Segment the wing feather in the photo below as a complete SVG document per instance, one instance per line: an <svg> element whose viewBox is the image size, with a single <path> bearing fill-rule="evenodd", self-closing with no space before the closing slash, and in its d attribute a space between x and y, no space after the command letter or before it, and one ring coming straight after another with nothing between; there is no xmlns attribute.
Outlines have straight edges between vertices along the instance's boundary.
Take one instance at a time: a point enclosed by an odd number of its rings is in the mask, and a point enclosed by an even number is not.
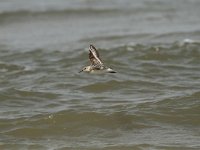
<svg viewBox="0 0 200 150"><path fill-rule="evenodd" d="M98 52L96 48L92 45L90 45L89 52L89 58L91 62L91 64L96 66L99 65L103 65L103 64L101 60Z"/></svg>

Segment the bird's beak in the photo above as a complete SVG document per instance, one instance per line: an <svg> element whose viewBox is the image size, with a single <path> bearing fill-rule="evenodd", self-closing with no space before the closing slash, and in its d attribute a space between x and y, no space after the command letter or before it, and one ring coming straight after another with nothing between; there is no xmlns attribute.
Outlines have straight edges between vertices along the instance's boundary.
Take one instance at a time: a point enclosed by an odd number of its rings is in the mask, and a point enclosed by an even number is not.
<svg viewBox="0 0 200 150"><path fill-rule="evenodd" d="M80 71L78 72L80 73L84 71L82 70Z"/></svg>

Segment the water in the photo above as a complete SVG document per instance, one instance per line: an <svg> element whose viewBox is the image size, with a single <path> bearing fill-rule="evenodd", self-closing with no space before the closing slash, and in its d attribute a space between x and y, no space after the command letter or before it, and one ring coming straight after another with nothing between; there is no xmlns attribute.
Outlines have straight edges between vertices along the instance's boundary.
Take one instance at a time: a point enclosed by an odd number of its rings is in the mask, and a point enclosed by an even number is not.
<svg viewBox="0 0 200 150"><path fill-rule="evenodd" d="M196 150L200 149L200 43L200 12L198 0L179 0L175 1L157 0L112 0L108 1L104 0L84 0L68 1L60 0L54 1L28 0L0 0L0 149L40 150L75 150L79 149L84 150L130 150L134 149L139 150ZM118 72L118 74L92 75L78 72L84 66L88 64L88 46L93 43L99 50L102 57L106 64Z"/></svg>

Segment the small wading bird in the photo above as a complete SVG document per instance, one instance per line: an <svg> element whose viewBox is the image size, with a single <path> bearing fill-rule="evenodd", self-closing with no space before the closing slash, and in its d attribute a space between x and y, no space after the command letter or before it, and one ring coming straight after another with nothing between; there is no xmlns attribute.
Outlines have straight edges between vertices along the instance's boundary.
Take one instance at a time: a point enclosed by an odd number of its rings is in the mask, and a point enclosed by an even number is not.
<svg viewBox="0 0 200 150"><path fill-rule="evenodd" d="M89 52L89 58L91 63L90 66L87 66L82 69L79 73L81 72L96 73L98 74L101 73L99 74L104 73L115 73L117 72L112 69L104 65L100 58L99 54L96 48L92 45L90 45Z"/></svg>

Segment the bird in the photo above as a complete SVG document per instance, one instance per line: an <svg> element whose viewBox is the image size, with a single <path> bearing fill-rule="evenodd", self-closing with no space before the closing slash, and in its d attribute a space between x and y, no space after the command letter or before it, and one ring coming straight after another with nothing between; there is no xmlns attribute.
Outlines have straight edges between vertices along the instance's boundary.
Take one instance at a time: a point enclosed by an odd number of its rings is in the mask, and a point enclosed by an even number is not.
<svg viewBox="0 0 200 150"><path fill-rule="evenodd" d="M93 47L92 43L89 48L89 59L91 63L90 65L85 67L80 71L79 72L79 73L84 72L95 74L110 73L116 73L116 71L115 71L109 67L105 66L100 57L99 53L95 47L94 45Z"/></svg>

